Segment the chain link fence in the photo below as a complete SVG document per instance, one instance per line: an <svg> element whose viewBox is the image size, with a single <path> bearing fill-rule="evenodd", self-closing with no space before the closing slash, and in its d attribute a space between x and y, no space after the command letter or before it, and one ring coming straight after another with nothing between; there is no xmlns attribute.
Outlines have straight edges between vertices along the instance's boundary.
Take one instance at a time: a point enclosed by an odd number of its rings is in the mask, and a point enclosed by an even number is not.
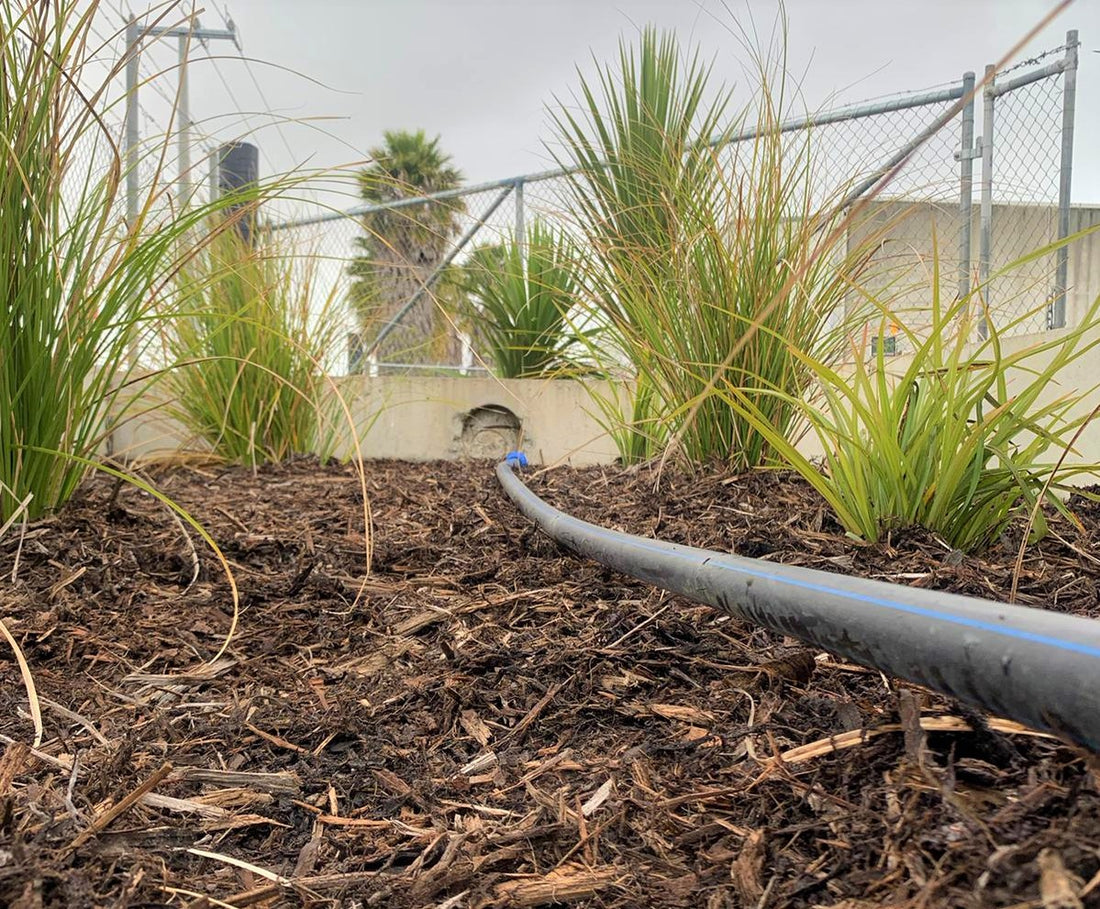
<svg viewBox="0 0 1100 909"><path fill-rule="evenodd" d="M983 203L990 211L982 217L988 260L982 267L990 277L985 303L994 316L1012 334L1031 333L1065 325L1066 276L1058 271L1064 256L1053 252L1022 263L1017 261L1063 236L1059 226L1063 209L1068 213L1069 198L1061 199L1063 170L1070 166L1064 139L1072 143L1072 105L1069 110L1068 137L1065 105L1076 103L1067 83L1076 64L1076 35L1065 46L1047 54L1066 54L1072 65L1062 70L1051 67L1042 77L1029 82L1033 74L1016 67L999 74L987 85L984 97L984 136L990 136L992 157Z"/></svg>
<svg viewBox="0 0 1100 909"><path fill-rule="evenodd" d="M782 124L790 155L803 153L808 142L814 163L813 203L821 204L846 196L851 203L896 165L901 167L850 232L849 244L857 244L886 221L896 222L876 253L879 280L901 288L897 305L917 330L929 303L933 252L939 258L941 298L951 300L976 288L989 317L1004 334L1030 333L1066 324L1066 252L1048 254L1009 268L1016 259L1067 234L1077 45L1077 33L1069 32L1066 44L1002 73L987 72L987 84L974 92L975 75L936 89L886 98L799 118ZM475 247L509 240L535 217L566 226L568 178L559 170L487 183L416 200L304 216L273 225L289 246L318 258L317 285L336 295L347 294L349 263L361 252L356 243L369 212L429 203L453 205L458 217L452 245L441 265L462 261ZM429 292L442 267L423 275L409 302L380 325L379 337L391 335ZM346 367L356 370L367 353L353 330ZM477 368L467 348L465 356L431 362L430 368ZM732 161L752 133L736 137L724 154ZM902 352L901 338L890 338L891 349Z"/></svg>

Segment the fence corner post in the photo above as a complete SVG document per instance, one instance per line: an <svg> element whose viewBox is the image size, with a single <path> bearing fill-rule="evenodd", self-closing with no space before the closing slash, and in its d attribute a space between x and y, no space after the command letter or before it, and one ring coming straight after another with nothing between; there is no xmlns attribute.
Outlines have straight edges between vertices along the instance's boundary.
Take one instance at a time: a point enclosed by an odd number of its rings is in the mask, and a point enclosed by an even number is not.
<svg viewBox="0 0 1100 909"><path fill-rule="evenodd" d="M1057 240L1062 242L1070 235L1071 193L1077 71L1078 65L1078 32L1070 29L1067 33L1064 63L1064 69L1058 209ZM1066 300L1068 288L1068 247L1064 244L1056 251L1056 272L1052 303L1048 311L1048 328L1060 328L1066 325L1067 313Z"/></svg>
<svg viewBox="0 0 1100 909"><path fill-rule="evenodd" d="M984 309L978 325L979 335L983 339L988 336L989 328L988 322L991 296L990 281L993 218L992 209L995 89L996 67L991 64L985 67L983 101L983 133L981 139L981 203L979 269L979 297Z"/></svg>

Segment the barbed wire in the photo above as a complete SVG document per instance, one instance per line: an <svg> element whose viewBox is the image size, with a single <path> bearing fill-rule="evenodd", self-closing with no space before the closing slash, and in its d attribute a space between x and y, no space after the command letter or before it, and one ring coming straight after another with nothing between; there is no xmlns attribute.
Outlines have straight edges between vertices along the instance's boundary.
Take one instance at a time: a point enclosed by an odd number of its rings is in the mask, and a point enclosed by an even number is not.
<svg viewBox="0 0 1100 909"><path fill-rule="evenodd" d="M1057 55L1064 55L1066 51L1071 50L1071 45L1067 44L1063 44L1059 46L1042 52L1034 56L1025 59L1003 69L997 71L997 76L1000 77L1020 69L1036 66L1049 57Z"/></svg>

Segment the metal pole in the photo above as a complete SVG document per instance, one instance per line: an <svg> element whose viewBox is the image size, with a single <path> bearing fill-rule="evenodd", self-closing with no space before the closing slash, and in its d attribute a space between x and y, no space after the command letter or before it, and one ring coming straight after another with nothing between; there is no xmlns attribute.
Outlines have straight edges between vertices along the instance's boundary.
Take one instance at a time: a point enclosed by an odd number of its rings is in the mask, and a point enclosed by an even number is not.
<svg viewBox="0 0 1100 909"><path fill-rule="evenodd" d="M139 199L138 146L140 142L138 87L140 72L140 30L136 18L130 18L126 25L125 108L124 158L126 173L125 203L127 224L131 230L135 229L139 215ZM136 364L139 358L138 342L135 336L128 348L128 359L131 364Z"/></svg>
<svg viewBox="0 0 1100 909"><path fill-rule="evenodd" d="M515 216L514 239L521 253L521 260L525 259L526 245L524 192L525 182L520 179L515 182L514 190L515 198Z"/></svg>
<svg viewBox="0 0 1100 909"><path fill-rule="evenodd" d="M132 227L136 221L138 213L138 195L139 191L138 174L139 115L138 92L139 68L140 63L138 43L140 38L140 30L136 20L131 18L126 25L126 50L127 56L125 70L126 95L125 100L125 133L124 156L126 171L126 211L127 223Z"/></svg>
<svg viewBox="0 0 1100 909"><path fill-rule="evenodd" d="M581 168L575 166L554 169L520 176L501 179L418 197L412 197L385 203L357 206L343 212L330 212L319 216L276 223L267 229L275 231L316 224L382 211L389 211L446 200L493 189L514 188L518 182L537 182L577 173ZM961 83L946 89L910 94L903 97L845 107L830 111L785 120L774 129L780 133L794 132L808 127L824 125L869 117L884 113L906 110L958 100L963 97ZM756 128L752 127L735 134L725 133L709 141L708 145L717 146L749 140L756 136ZM204 37L213 34L203 30Z"/></svg>
<svg viewBox="0 0 1100 909"><path fill-rule="evenodd" d="M985 70L985 83L983 103L983 133L981 141L982 166L981 171L981 203L979 271L980 298L984 305L984 311L979 322L979 335L983 338L988 335L988 326L985 313L989 312L991 295L989 285L993 218L992 211L994 124L994 110L995 96L993 91L995 76L995 67L989 64Z"/></svg>
<svg viewBox="0 0 1100 909"><path fill-rule="evenodd" d="M964 98L968 99L962 113L960 149L958 159L960 163L959 231L958 295L960 300L965 299L970 292L970 258L972 237L973 163L976 153L974 146L974 99L975 73L968 72L963 75Z"/></svg>
<svg viewBox="0 0 1100 909"><path fill-rule="evenodd" d="M1058 207L1058 240L1063 240L1070 235L1070 221L1071 187L1075 110L1076 83L1078 60L1078 31L1069 30L1066 37L1065 66L1064 74L1059 192ZM1050 328L1060 328L1066 326L1066 297L1068 286L1068 247L1064 245L1056 252L1056 273L1053 303L1048 313L1048 324Z"/></svg>
<svg viewBox="0 0 1100 909"><path fill-rule="evenodd" d="M196 26L192 16L187 33L178 34L179 67L178 78L178 105L179 127L177 136L178 142L178 169L179 205L181 209L190 202L191 190L190 163L190 143L191 139L188 70L188 62L191 34L191 30Z"/></svg>
<svg viewBox="0 0 1100 909"><path fill-rule="evenodd" d="M190 151L192 122L190 115L188 70L189 50L192 40L232 40L239 50L240 46L234 25L231 21L228 28L223 30L202 28L196 16L192 13L184 27L172 27L149 26L141 31L148 38L173 37L178 40L178 57L179 61L177 110L179 125L177 133L178 151L178 188L181 206L188 203L191 192Z"/></svg>

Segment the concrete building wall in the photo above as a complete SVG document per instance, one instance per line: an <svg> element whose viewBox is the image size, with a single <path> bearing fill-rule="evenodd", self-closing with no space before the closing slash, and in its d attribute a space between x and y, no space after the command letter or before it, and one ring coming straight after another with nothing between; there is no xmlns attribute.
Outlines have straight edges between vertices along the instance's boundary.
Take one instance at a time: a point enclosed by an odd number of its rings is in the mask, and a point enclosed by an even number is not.
<svg viewBox="0 0 1100 909"><path fill-rule="evenodd" d="M1081 356L1064 367L1040 395L1035 407L1040 408L1063 397L1074 397L1083 392L1083 399L1065 415L1068 420L1089 416L1092 409L1100 405L1100 324L1080 339L1078 349L1084 351ZM1058 353L1050 345L1067 336L1071 330L1064 329L1038 334L1017 336L1004 339L1001 353L1005 358L1034 348L1035 352L1006 373L1007 394L1010 398L1033 380L1034 374L1047 368ZM1100 416L1086 425L1073 451L1066 457L1065 464L1100 464ZM887 374L895 379L904 374L913 361L909 354L887 358ZM805 437L798 448L809 457L821 457L823 453L822 443L812 430ZM1100 482L1100 475L1081 476L1077 481L1081 486ZM1047 454L1050 460L1056 460L1062 452L1053 449ZM850 374L852 366L837 370L842 375Z"/></svg>
<svg viewBox="0 0 1100 909"><path fill-rule="evenodd" d="M933 276L934 249L938 254L941 301L945 306L957 297L961 258L959 208L951 203L886 200L871 202L859 222L849 230L848 247L853 252L862 248L873 250L873 262L878 274L869 281L870 290L885 295L917 331L927 320ZM1054 240L1056 209L1050 205L1005 204L993 206L991 283L981 297L1001 328L1029 313L1026 320L1009 330L1016 335L1046 330L1045 307L1054 289L1055 258L1052 253L1005 271L1008 266ZM1067 324L1076 325L1100 292L1100 229L1070 244L1067 298ZM972 288L977 284L980 247L980 209L976 204L971 211L969 270ZM1071 209L1070 234L1075 234L1100 224L1100 208L1082 206ZM858 297L853 294L852 305L858 305Z"/></svg>

